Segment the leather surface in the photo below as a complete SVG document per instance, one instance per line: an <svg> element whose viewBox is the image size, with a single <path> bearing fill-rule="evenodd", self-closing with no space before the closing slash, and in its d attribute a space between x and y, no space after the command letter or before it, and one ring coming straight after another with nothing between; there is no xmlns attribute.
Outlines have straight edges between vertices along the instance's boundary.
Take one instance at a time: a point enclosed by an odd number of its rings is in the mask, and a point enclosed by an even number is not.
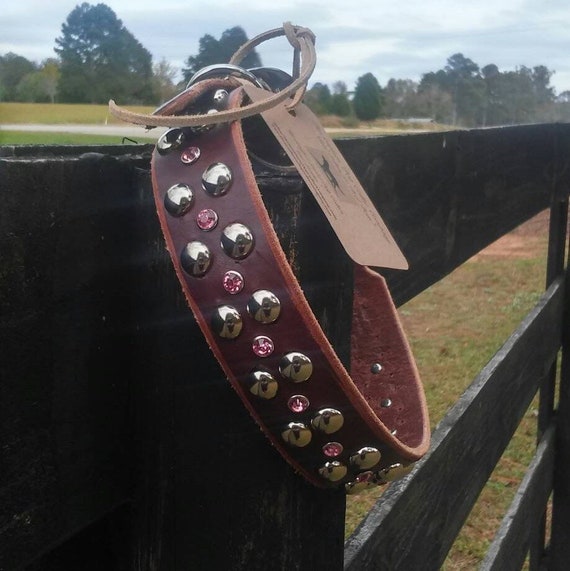
<svg viewBox="0 0 570 571"><path fill-rule="evenodd" d="M398 463L406 465L420 458L427 450L429 443L429 424L423 389L403 330L386 284L381 276L365 267L355 266L352 338L351 377L341 363L316 320L285 258L264 206L248 158L240 122L221 125L205 133L195 133L186 144L199 147L202 155L193 165L184 164L180 159L182 147L167 154L153 153L152 176L158 214L170 255L187 300L212 350L233 387L271 442L295 470L318 487L334 487L354 481L361 471L351 465L350 457L364 447L375 447L382 453L381 461L371 470L378 471ZM282 432L289 422L300 422L310 427L317 410L334 407L344 415L344 424L338 432L327 436L312 428L312 441L301 449L284 442ZM226 255L220 246L221 234L225 226L235 222L245 224L256 238L253 250L245 259L235 260ZM269 290L279 298L282 313L274 323L262 324L252 319L246 308L252 293L260 289ZM212 254L212 266L203 278L187 275L180 262L181 254L187 243L195 240L204 243ZM201 183L202 174L209 165L220 161L231 168L233 180L227 195L213 197L204 192ZM295 384L279 374L279 363L283 355L292 351L301 352L310 358L314 368L310 380ZM234 306L243 319L243 329L236 339L221 339L211 328L213 313L222 305ZM190 211L183 217L173 217L164 209L164 198L169 187L179 183L190 185L196 199ZM275 399L260 399L251 392L251 372L257 369L269 372L280 383ZM239 293L231 296L222 286L224 272L235 269L245 277L245 288ZM196 212L211 207L219 216L218 227L208 232L200 230L195 221ZM335 482L327 481L318 470L333 460L348 466L347 476ZM257 357L252 350L252 340L259 335L266 335L274 341L275 350L269 357ZM301 394L311 403L306 411L294 414L288 407L289 398ZM342 443L343 451L336 459L325 456L322 447L332 441ZM383 369L375 375L371 370L373 363L380 363ZM240 94L234 94L234 105L239 103Z"/></svg>

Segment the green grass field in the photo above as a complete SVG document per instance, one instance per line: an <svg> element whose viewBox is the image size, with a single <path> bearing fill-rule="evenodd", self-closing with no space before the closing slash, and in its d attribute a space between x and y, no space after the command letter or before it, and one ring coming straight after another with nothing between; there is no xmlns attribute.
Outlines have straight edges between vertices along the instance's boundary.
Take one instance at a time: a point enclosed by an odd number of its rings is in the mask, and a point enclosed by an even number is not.
<svg viewBox="0 0 570 571"><path fill-rule="evenodd" d="M122 124L122 122L110 114L107 105L69 104L48 104L4 102L0 104L0 124L80 124L93 125ZM153 111L153 107L129 106L128 110L144 113L149 113Z"/></svg>
<svg viewBox="0 0 570 571"><path fill-rule="evenodd" d="M115 118L110 114L107 105L7 103L0 103L0 125L21 125L25 124L50 125L126 125L121 121ZM156 133L146 133L142 128L139 136L126 138L118 135L106 135L57 132L6 130L0 128L0 145L25 145L32 144L49 145L132 144L134 140L139 143L148 143L156 140ZM148 113L152 112L153 107L138 107L134 106L128 108L134 111Z"/></svg>
<svg viewBox="0 0 570 571"><path fill-rule="evenodd" d="M467 263L399 309L424 383L433 427L439 422L480 370L507 338L544 289L546 236L544 231L526 244L524 257L494 256L478 256ZM475 569L481 560L514 494L535 447L536 429L535 409L531 407L481 496L449 555L444 567L446 571ZM117 121L108 113L107 106L0 103L0 124L104 124ZM82 135L63 133L0 131L0 144L20 145L27 144L81 145L90 144L133 144L119 136ZM381 495L383 488L356 496L348 496L346 518L346 536L350 534ZM373 128L368 125L360 131L343 131L343 125L328 125L338 130L333 136L364 136L397 130L399 126L385 122ZM143 133L135 142L146 143L156 136L145 137ZM150 108L133 108L138 111L151 112Z"/></svg>
<svg viewBox="0 0 570 571"><path fill-rule="evenodd" d="M0 130L0 145L94 145L98 144L105 145L115 145L141 143L148 143L154 141L157 137L151 138L143 136L139 137L108 136L87 134L47 132L9 131Z"/></svg>

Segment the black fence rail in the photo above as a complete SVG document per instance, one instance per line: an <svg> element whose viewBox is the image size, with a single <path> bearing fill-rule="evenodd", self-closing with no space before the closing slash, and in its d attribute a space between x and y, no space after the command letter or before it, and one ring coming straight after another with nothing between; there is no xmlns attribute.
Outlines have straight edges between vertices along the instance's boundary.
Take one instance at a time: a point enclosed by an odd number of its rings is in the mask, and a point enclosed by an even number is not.
<svg viewBox="0 0 570 571"><path fill-rule="evenodd" d="M337 141L340 149L377 206L411 265L407 272L383 271L397 304L402 304L445 276L487 245L548 207L551 213L547 277L545 294L435 429L430 451L407 478L391 486L349 539L344 541L345 494L315 489L296 476L266 441L231 390L187 308L169 260L155 214L149 175L150 146L90 147L0 147L0 370L0 571L102 570L111 571L264 570L438 570L531 400L540 393L539 440L534 458L481 569L520 569L530 550L530 569L567 570L570 559L570 425L567 339L566 242L570 149L570 125L551 124L506 128ZM348 360L351 285L350 262L300 179L259 172L258 179L273 222L316 315L342 359ZM552 519L544 517L550 499Z"/></svg>

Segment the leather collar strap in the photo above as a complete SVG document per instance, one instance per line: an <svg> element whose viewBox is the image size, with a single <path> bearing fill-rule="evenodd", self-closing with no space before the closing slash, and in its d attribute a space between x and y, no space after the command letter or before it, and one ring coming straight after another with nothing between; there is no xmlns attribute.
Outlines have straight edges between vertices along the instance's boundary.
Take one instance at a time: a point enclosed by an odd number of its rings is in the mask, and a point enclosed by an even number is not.
<svg viewBox="0 0 570 571"><path fill-rule="evenodd" d="M152 181L158 214L168 249L185 296L208 343L235 391L268 438L292 467L314 485L326 488L344 487L350 494L406 474L429 446L429 422L422 386L394 305L383 277L365 267L355 265L350 377L320 327L284 255L260 195L246 149L240 120L205 130L174 129L164 134L152 156ZM239 105L240 88L233 91L229 107Z"/></svg>

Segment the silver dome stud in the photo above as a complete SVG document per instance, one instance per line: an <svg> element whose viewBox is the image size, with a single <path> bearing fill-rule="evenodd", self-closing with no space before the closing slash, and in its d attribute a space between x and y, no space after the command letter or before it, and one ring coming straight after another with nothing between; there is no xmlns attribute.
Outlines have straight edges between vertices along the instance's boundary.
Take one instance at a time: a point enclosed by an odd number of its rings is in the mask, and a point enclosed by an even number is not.
<svg viewBox="0 0 570 571"><path fill-rule="evenodd" d="M204 172L202 176L202 186L206 193L214 197L222 196L227 193L230 188L232 181L232 173L230 168L223 163L217 162L210 165Z"/></svg>
<svg viewBox="0 0 570 571"><path fill-rule="evenodd" d="M219 337L226 339L234 339L238 337L241 332L243 324L241 316L235 307L227 305L223 305L218 307L217 307L212 316L212 328Z"/></svg>
<svg viewBox="0 0 570 571"><path fill-rule="evenodd" d="M185 141L185 137L184 132L180 129L170 129L163 134L157 141L156 147L158 151L161 155L167 154L174 150L179 148L183 145Z"/></svg>
<svg viewBox="0 0 570 571"><path fill-rule="evenodd" d="M335 482L340 480L346 476L348 470L345 465L338 461L333 461L327 462L319 469L319 474L324 478L330 481Z"/></svg>
<svg viewBox="0 0 570 571"><path fill-rule="evenodd" d="M254 237L250 230L244 225L240 223L234 223L225 227L222 233L221 244L223 251L231 258L240 260L246 258L252 250L254 245Z"/></svg>
<svg viewBox="0 0 570 571"><path fill-rule="evenodd" d="M257 321L264 324L267 324L275 322L279 316L281 309L281 305L279 299L271 292L267 290L257 290L252 295L247 305L247 309L251 316Z"/></svg>
<svg viewBox="0 0 570 571"><path fill-rule="evenodd" d="M276 396L278 389L278 382L269 372L258 370L251 373L250 378L252 382L250 389L250 392L261 399L270 400Z"/></svg>
<svg viewBox="0 0 570 571"><path fill-rule="evenodd" d="M337 432L344 425L344 418L341 412L333 408L324 408L319 410L313 419L312 424L314 428L326 434L331 434Z"/></svg>
<svg viewBox="0 0 570 571"><path fill-rule="evenodd" d="M303 423L294 422L290 422L287 426L285 430L282 431L282 438L289 444L296 447L305 447L311 442L312 436L311 430Z"/></svg>
<svg viewBox="0 0 570 571"><path fill-rule="evenodd" d="M180 217L186 214L191 209L194 199L194 194L191 188L187 185L182 183L174 184L167 190L164 201L165 207L169 214L176 217Z"/></svg>
<svg viewBox="0 0 570 571"><path fill-rule="evenodd" d="M360 469L366 470L371 468L378 464L381 458L381 453L377 448L371 447L363 447L355 454L350 457L350 463Z"/></svg>
<svg viewBox="0 0 570 571"><path fill-rule="evenodd" d="M184 248L181 255L181 264L184 270L191 276L196 277L200 277L206 274L210 267L212 260L211 254L207 246L201 242L197 241L191 241Z"/></svg>
<svg viewBox="0 0 570 571"><path fill-rule="evenodd" d="M294 382L303 382L309 379L313 371L313 366L311 361L305 354L298 352L290 352L283 356L279 364L279 371L282 376Z"/></svg>
<svg viewBox="0 0 570 571"><path fill-rule="evenodd" d="M375 473L380 482L391 482L402 478L411 472L415 464L404 465L400 463L395 463Z"/></svg>
<svg viewBox="0 0 570 571"><path fill-rule="evenodd" d="M374 475L372 471L363 472L358 474L354 480L345 484L345 489L347 494L354 495L360 493L365 490L375 486L379 484L376 480Z"/></svg>

